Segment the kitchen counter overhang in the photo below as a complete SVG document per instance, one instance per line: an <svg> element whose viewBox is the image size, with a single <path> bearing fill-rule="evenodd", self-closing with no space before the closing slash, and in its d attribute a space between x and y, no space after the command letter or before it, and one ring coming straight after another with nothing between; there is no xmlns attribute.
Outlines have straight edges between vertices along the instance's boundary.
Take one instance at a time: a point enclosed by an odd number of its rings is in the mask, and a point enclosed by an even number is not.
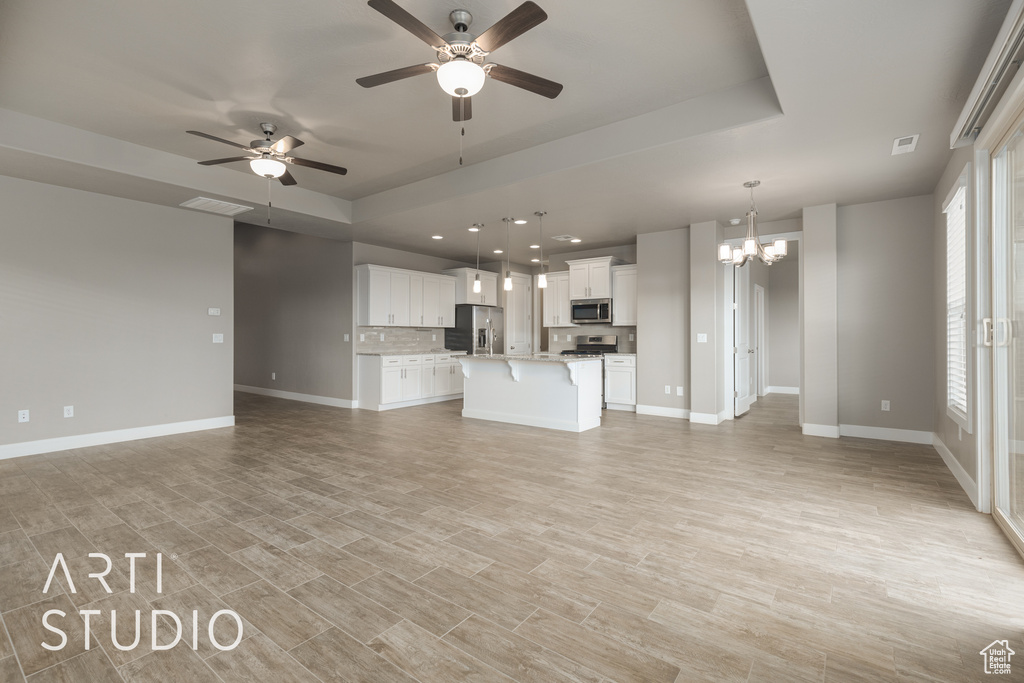
<svg viewBox="0 0 1024 683"><path fill-rule="evenodd" d="M489 354L459 357L465 379L463 416L473 418L568 431L580 432L601 426L602 356L520 355Z"/></svg>

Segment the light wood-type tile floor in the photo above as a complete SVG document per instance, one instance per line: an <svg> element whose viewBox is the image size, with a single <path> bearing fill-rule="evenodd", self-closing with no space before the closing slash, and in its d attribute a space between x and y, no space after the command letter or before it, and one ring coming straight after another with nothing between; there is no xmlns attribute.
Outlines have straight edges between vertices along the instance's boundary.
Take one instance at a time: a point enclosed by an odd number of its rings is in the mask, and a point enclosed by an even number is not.
<svg viewBox="0 0 1024 683"><path fill-rule="evenodd" d="M863 440L802 437L796 424L796 397L767 396L745 417L716 427L617 412L606 412L602 428L574 434L462 419L458 401L382 413L352 411L238 394L234 428L0 461L0 681L274 681L873 681L985 681L980 650L994 640L1008 639L1018 658L1006 680L1024 680L1024 564L988 516L978 514L932 447ZM229 652L212 647L205 625L219 609L234 609L243 619L243 640ZM171 650L152 650L150 616L154 608L180 615L184 640ZM59 640L40 625L48 609L64 610L68 646L54 653L39 646ZM76 591L60 576L47 594L41 592L56 552L66 557ZM111 644L111 613L116 612L118 643L132 643L134 609L141 612L141 646L124 651ZM110 594L87 573L101 571L93 552L111 555ZM218 643L230 643L236 628L223 617L214 624ZM96 609L87 650L79 609ZM139 553L132 593L126 552ZM172 621L161 614L158 642L165 643ZM162 553L161 587L156 586L155 553Z"/></svg>

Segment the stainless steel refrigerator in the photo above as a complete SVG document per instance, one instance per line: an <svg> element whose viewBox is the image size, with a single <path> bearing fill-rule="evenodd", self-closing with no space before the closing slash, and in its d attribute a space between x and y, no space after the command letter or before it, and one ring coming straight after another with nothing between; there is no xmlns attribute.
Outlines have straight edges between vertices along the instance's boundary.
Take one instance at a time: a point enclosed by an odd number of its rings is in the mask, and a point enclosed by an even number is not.
<svg viewBox="0 0 1024 683"><path fill-rule="evenodd" d="M504 354L504 328L503 309L499 307L465 304L456 305L455 327L445 329L445 347L451 350L465 350L470 355Z"/></svg>

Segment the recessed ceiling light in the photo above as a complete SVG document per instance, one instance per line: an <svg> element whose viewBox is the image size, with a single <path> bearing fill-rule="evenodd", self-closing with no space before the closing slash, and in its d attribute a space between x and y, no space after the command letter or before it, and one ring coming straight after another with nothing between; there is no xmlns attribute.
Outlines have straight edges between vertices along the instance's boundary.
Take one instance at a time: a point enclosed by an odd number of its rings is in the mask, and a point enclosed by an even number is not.
<svg viewBox="0 0 1024 683"><path fill-rule="evenodd" d="M539 249L541 245L533 244L528 247L531 249Z"/></svg>
<svg viewBox="0 0 1024 683"><path fill-rule="evenodd" d="M525 219L515 219L513 222L518 225L526 224L528 221Z"/></svg>
<svg viewBox="0 0 1024 683"><path fill-rule="evenodd" d="M436 240L440 240L443 239L443 236L439 235L434 235L433 234L432 239Z"/></svg>
<svg viewBox="0 0 1024 683"><path fill-rule="evenodd" d="M729 221L731 225L736 226L734 225L739 225L741 221L741 219L737 218L733 218Z"/></svg>
<svg viewBox="0 0 1024 683"><path fill-rule="evenodd" d="M574 238L570 240L572 244L573 243L580 243L582 240L579 238Z"/></svg>
<svg viewBox="0 0 1024 683"><path fill-rule="evenodd" d="M497 249L492 253L499 254L503 253L503 250Z"/></svg>
<svg viewBox="0 0 1024 683"><path fill-rule="evenodd" d="M536 263L540 261L540 259L538 258L534 258L530 261Z"/></svg>

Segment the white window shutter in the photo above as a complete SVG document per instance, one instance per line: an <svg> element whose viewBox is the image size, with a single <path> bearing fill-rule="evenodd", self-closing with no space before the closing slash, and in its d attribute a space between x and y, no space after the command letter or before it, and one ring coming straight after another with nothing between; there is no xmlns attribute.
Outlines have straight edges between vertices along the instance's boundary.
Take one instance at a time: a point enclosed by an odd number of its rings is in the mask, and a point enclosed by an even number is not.
<svg viewBox="0 0 1024 683"><path fill-rule="evenodd" d="M966 186L961 185L946 206L947 240L946 304L947 322L947 409L958 423L966 427L968 420L968 364L969 342L968 334L967 237Z"/></svg>

